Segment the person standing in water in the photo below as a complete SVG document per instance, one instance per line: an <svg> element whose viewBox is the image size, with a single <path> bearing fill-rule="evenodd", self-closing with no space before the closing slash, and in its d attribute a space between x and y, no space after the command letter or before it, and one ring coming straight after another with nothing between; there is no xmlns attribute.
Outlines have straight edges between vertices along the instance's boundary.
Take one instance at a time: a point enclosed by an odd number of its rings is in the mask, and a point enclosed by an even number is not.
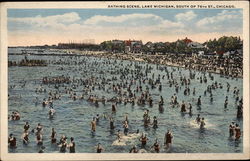
<svg viewBox="0 0 250 161"><path fill-rule="evenodd" d="M201 96L199 96L197 103L198 106L202 105L201 104Z"/></svg>
<svg viewBox="0 0 250 161"><path fill-rule="evenodd" d="M27 145L29 141L29 137L28 139L29 133L26 131L25 130L22 136L23 144Z"/></svg>
<svg viewBox="0 0 250 161"><path fill-rule="evenodd" d="M119 143L121 141L121 137L122 135L119 129L117 133L117 139Z"/></svg>
<svg viewBox="0 0 250 161"><path fill-rule="evenodd" d="M160 98L159 105L163 105L164 104L164 100L162 96L160 96Z"/></svg>
<svg viewBox="0 0 250 161"><path fill-rule="evenodd" d="M203 129L205 126L205 122L203 117L200 122L200 129Z"/></svg>
<svg viewBox="0 0 250 161"><path fill-rule="evenodd" d="M181 108L181 112L186 112L186 106L184 102L185 101L182 101Z"/></svg>
<svg viewBox="0 0 250 161"><path fill-rule="evenodd" d="M233 121L229 126L229 135L230 137L234 136L235 130L235 123Z"/></svg>
<svg viewBox="0 0 250 161"><path fill-rule="evenodd" d="M173 135L169 129L165 135L164 142L164 146L165 144L167 148L171 148L170 147L172 143Z"/></svg>
<svg viewBox="0 0 250 161"><path fill-rule="evenodd" d="M56 133L53 127L52 130L51 137L51 141L52 145L54 143L56 143Z"/></svg>
<svg viewBox="0 0 250 161"><path fill-rule="evenodd" d="M189 115L192 115L192 106L190 102L189 105Z"/></svg>
<svg viewBox="0 0 250 161"><path fill-rule="evenodd" d="M124 134L127 135L128 134L128 130L129 126L127 121L124 121L123 128L124 126Z"/></svg>
<svg viewBox="0 0 250 161"><path fill-rule="evenodd" d="M198 114L196 118L196 122L199 124L201 121L200 114Z"/></svg>
<svg viewBox="0 0 250 161"><path fill-rule="evenodd" d="M43 128L41 124L39 122L36 128L37 132L36 134L40 134L43 130Z"/></svg>
<svg viewBox="0 0 250 161"><path fill-rule="evenodd" d="M154 148L155 152L158 153L160 152L160 144L158 143L158 139L156 139L155 142L151 148Z"/></svg>
<svg viewBox="0 0 250 161"><path fill-rule="evenodd" d="M100 118L98 113L95 118L96 118L96 122L98 123Z"/></svg>
<svg viewBox="0 0 250 161"><path fill-rule="evenodd" d="M241 132L240 128L238 124L236 124L235 129L235 141L239 140L241 136Z"/></svg>
<svg viewBox="0 0 250 161"><path fill-rule="evenodd" d="M149 110L145 110L143 116L143 120L145 121L149 115Z"/></svg>
<svg viewBox="0 0 250 161"><path fill-rule="evenodd" d="M128 117L127 113L125 116L125 121L123 122L127 121L125 122L129 123Z"/></svg>
<svg viewBox="0 0 250 161"><path fill-rule="evenodd" d="M114 121L112 117L110 119L110 128L111 130L115 128L114 123Z"/></svg>
<svg viewBox="0 0 250 161"><path fill-rule="evenodd" d="M224 103L224 108L227 108L228 102L228 97L227 95Z"/></svg>
<svg viewBox="0 0 250 161"><path fill-rule="evenodd" d="M75 144L74 139L72 136L70 139L70 142L68 146L70 154L71 153L75 153Z"/></svg>
<svg viewBox="0 0 250 161"><path fill-rule="evenodd" d="M24 126L24 132L28 132L28 130L30 127L30 126L27 121Z"/></svg>
<svg viewBox="0 0 250 161"><path fill-rule="evenodd" d="M112 104L112 112L115 113L116 111L116 105L114 104Z"/></svg>
<svg viewBox="0 0 250 161"><path fill-rule="evenodd" d="M94 132L96 131L96 120L94 116L93 119L91 122L91 131Z"/></svg>
<svg viewBox="0 0 250 161"><path fill-rule="evenodd" d="M8 143L11 149L12 148L16 148L17 147L16 144L16 138L12 135L14 134L10 134L8 139Z"/></svg>
<svg viewBox="0 0 250 161"><path fill-rule="evenodd" d="M37 145L43 145L43 137L41 133L38 133L36 139Z"/></svg>
<svg viewBox="0 0 250 161"><path fill-rule="evenodd" d="M142 134L141 138L138 140L141 141L142 144L140 145L143 147L145 147L148 140L147 135L146 134Z"/></svg>
<svg viewBox="0 0 250 161"><path fill-rule="evenodd" d="M67 144L67 137L64 137L64 139L61 139L61 144L59 145L60 149L60 151L61 153L65 153L66 152Z"/></svg>
<svg viewBox="0 0 250 161"><path fill-rule="evenodd" d="M158 128L158 121L155 115L153 118L153 127L154 129Z"/></svg>

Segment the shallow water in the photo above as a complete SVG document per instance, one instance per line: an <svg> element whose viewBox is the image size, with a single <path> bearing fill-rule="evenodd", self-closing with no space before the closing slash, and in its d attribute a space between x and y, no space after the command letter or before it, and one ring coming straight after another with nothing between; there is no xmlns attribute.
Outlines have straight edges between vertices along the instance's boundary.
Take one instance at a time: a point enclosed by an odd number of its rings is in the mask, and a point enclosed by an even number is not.
<svg viewBox="0 0 250 161"><path fill-rule="evenodd" d="M119 128L123 132L122 124L125 114L128 114L129 124L129 132L135 132L138 128L141 132L145 132L149 138L146 149L149 153L156 137L161 144L161 152L176 153L242 153L242 139L238 142L233 141L228 138L228 127L231 121L236 121L242 128L242 120L236 119L237 110L233 93L233 88L236 87L240 90L240 99L242 96L242 79L234 79L222 77L216 74L212 74L215 80L209 80L208 73L204 73L208 79L208 83L200 83L197 78L204 75L196 70L196 78L192 80L190 85L191 93L189 96L184 96L183 92L185 88L183 85L177 94L179 103L183 100L192 104L193 108L193 115L179 113L181 109L177 107L173 108L169 104L171 96L176 92L174 86L169 87L167 76L161 80L162 86L162 92L157 89L150 89L154 102L153 107L127 104L118 104L116 114L111 114L111 103L107 102L105 106L99 102L99 108L84 100L73 100L64 92L64 87L58 88L62 95L61 100L56 100L53 102L56 113L52 120L48 116L48 107L42 107L42 103L43 99L48 97L48 91L56 91L53 85L41 85L47 92L43 93L36 93L35 91L41 84L43 76L54 76L67 75L73 78L89 78L90 76L110 78L117 76L118 80L113 82L118 83L122 82L119 72L114 75L110 75L110 71L117 71L125 67L135 70L134 64L145 67L145 63L133 62L116 60L107 60L106 58L83 57L35 56L28 56L29 59L44 59L51 63L46 67L8 67L8 80L9 86L16 85L13 89L9 88L9 100L8 115L14 110L18 110L21 115L21 120L17 121L9 121L8 128L8 134L13 133L17 140L17 149L9 149L9 152L22 153L37 153L39 149L36 144L35 139L35 135L31 133L29 137L30 143L26 146L22 144L21 136L23 131L23 126L27 120L33 130L39 122L44 126L44 140L45 152L52 153L59 153L59 148L50 143L51 128L54 127L57 133L57 140L59 140L62 134L66 135L68 138L73 137L75 138L77 153L91 153L96 152L95 147L100 142L105 149L104 153L127 153L133 145L140 147L141 142L137 139L132 140L125 146L116 146L111 144L116 140L116 133ZM109 120L104 118L100 118L95 134L91 134L90 123L92 119L97 114L101 115L105 113L114 117L116 127L114 131L110 130L109 125ZM156 115L158 119L159 128L155 129L151 127L147 128L143 127L143 114L145 109L149 109L151 118ZM163 140L167 129L171 129L174 137L172 147L168 152L163 147ZM210 85L215 81L222 84L224 88L213 90L213 103L210 102L209 92L205 97L203 94L209 84ZM189 77L189 71L185 69L173 67L167 67L168 71L173 73L173 77L179 81L180 74ZM205 118L206 125L203 131L193 122L198 114ZM104 95L107 99L117 95L110 90L110 93L100 90L96 89L91 93L100 97ZM153 69L148 76L150 79L154 72L155 80L159 75L166 75L165 71L157 70L157 65L149 64ZM60 60L69 62L85 60L85 64L56 65L52 62ZM158 110L158 103L161 95L165 100L164 109L162 113ZM20 61L25 56L9 55L9 60L13 60ZM83 86L79 86L74 90L78 96L83 93ZM202 103L200 110L196 105L196 101L200 94ZM224 110L224 101L226 96L228 96L228 110ZM226 91L226 82L231 84L230 92ZM196 88L196 95L191 94L194 87ZM141 83L144 91L146 89L145 84ZM19 53L21 49L13 49ZM97 63L93 66L87 66L93 63ZM27 83L22 87L24 81ZM105 64L109 61L112 64ZM58 69L63 66L63 70ZM140 92L135 95L140 96ZM140 84L137 80L136 85ZM136 87L134 84L132 90ZM100 73L102 70L104 74Z"/></svg>

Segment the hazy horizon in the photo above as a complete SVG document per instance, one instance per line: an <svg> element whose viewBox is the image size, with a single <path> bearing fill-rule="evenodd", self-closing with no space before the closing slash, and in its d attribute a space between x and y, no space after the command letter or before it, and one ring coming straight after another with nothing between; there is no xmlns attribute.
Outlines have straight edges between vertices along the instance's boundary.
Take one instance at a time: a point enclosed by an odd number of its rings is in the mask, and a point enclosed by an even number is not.
<svg viewBox="0 0 250 161"><path fill-rule="evenodd" d="M8 46L20 46L51 45L56 45L59 43L67 43L70 41L81 42L86 39L94 39L96 45L104 41L116 39L123 40L133 39L138 40L142 40L144 44L149 41L154 42L173 42L179 39L183 39L187 37L192 40L198 42L203 43L211 39L218 38L224 36L240 36L242 39L243 19L242 9L156 9L93 9L8 9Z"/></svg>

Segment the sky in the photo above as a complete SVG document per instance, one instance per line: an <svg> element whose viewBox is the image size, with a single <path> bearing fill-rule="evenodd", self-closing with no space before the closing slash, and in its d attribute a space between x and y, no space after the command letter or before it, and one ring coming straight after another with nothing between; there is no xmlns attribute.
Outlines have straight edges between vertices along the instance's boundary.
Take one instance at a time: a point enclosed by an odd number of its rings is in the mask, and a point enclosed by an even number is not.
<svg viewBox="0 0 250 161"><path fill-rule="evenodd" d="M149 41L154 42L172 42L187 37L193 40L201 43L211 39L218 38L222 36L238 36L242 37L243 27L243 16L242 9L157 9L8 9L7 13L8 43L9 46L49 45L72 41L77 42L81 42L88 39L94 39L95 43L97 44L107 40L119 39L120 40L126 40L130 39L141 40L145 43Z"/></svg>

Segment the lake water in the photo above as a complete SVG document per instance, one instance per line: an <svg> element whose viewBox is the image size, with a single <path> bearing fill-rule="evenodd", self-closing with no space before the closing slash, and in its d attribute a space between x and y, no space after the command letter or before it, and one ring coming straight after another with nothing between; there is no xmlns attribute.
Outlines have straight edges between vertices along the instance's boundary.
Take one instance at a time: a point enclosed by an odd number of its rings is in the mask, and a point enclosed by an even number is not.
<svg viewBox="0 0 250 161"><path fill-rule="evenodd" d="M71 87L78 97L83 93L83 86L76 82L77 79L86 79L91 77L111 79L105 86L105 91L99 90L97 85L95 85L95 90L90 93L102 97L111 98L118 95L111 90L107 91L108 88L115 84L126 81L121 77L121 71L125 69L129 69L125 76L129 79L132 79L131 71L136 69L136 65L142 67L141 73L145 73L145 63L133 62L117 60L109 60L104 58L65 56L35 56L29 55L28 59L45 59L49 64L45 67L8 67L9 99L8 115L15 110L19 111L22 118L18 121L8 121L8 134L13 133L17 140L17 148L8 150L12 153L37 153L40 148L36 145L35 134L29 133L30 144L23 146L21 138L25 122L28 121L31 127L30 130L36 127L37 123L41 123L44 127L43 135L45 152L50 153L58 153L60 148L50 143L51 128L54 127L57 134L57 140L59 140L62 134L75 138L77 153L96 153L95 147L99 142L103 145L105 153L128 153L130 148L135 144L139 149L141 144L138 138L132 139L124 146L111 145L116 139L116 133L119 128L123 132L122 122L128 113L129 125L129 132L134 132L138 129L142 132L146 133L149 138L146 148L147 152L151 152L150 148L157 137L161 145L161 153L243 153L243 145L242 138L236 142L229 138L228 126L233 121L239 124L242 130L242 120L236 119L237 108L232 88L237 87L240 91L240 99L242 96L243 80L239 79L226 78L216 74L210 74L214 76L214 80L209 79L208 73L203 73L196 71L191 71L196 73L195 79L192 79L190 85L191 93L188 97L183 94L185 86L181 86L181 88L177 94L179 102L184 101L192 104L193 108L192 115L181 113L178 107L173 108L170 104L170 98L175 92L175 86L170 87L167 76L162 80L162 76L166 74L166 68L180 84L180 74L189 78L189 70L181 68L171 67L167 67L162 65L148 64L152 68L151 73L148 73L148 78L152 78L154 72L154 81L160 73L162 88L161 92L157 88L153 89L149 88L153 99L153 107L127 104L118 104L116 114L111 114L111 103L108 102L104 105L100 103L98 107L84 100L78 99L74 101L65 91L65 87ZM72 79L76 79L74 83L66 84L57 89L52 85L46 85L42 84L42 78L48 76L62 76L60 75L68 76ZM44 98L48 99L48 91L61 93L61 99L53 102L56 113L52 119L48 117L48 107L43 107L42 102ZM109 127L109 120L101 117L94 135L90 131L90 123L92 119L96 114L112 116L114 118L116 128L112 131ZM143 113L148 108L150 117L157 116L159 126L156 130L151 127L145 128L143 125ZM174 138L172 147L168 152L163 147L164 136L168 129L172 130ZM204 90L215 81L222 84L223 88L213 90L213 101L211 104L209 94L204 97ZM204 130L200 130L194 121L198 113L205 118L206 125ZM163 95L165 103L163 112L158 111L158 102ZM9 60L21 61L25 56L9 55ZM200 83L199 77L205 74L208 79L207 83ZM200 109L196 106L197 99L201 94L201 100L202 104ZM225 96L228 96L228 107L226 111L224 108ZM36 92L36 88L42 86L47 92ZM138 79L132 87L132 92L139 84ZM9 52L21 52L21 49L9 49ZM226 83L228 82L231 86L230 91L227 93ZM142 82L142 89L146 90L147 80L144 85ZM194 86L196 89L196 95L192 94ZM63 64L54 63L59 61L69 63ZM136 97L140 96L142 92L137 92ZM111 80L115 76L118 80ZM99 84L101 79L96 79ZM164 70L156 69L163 67ZM11 88L14 84L15 88Z"/></svg>

